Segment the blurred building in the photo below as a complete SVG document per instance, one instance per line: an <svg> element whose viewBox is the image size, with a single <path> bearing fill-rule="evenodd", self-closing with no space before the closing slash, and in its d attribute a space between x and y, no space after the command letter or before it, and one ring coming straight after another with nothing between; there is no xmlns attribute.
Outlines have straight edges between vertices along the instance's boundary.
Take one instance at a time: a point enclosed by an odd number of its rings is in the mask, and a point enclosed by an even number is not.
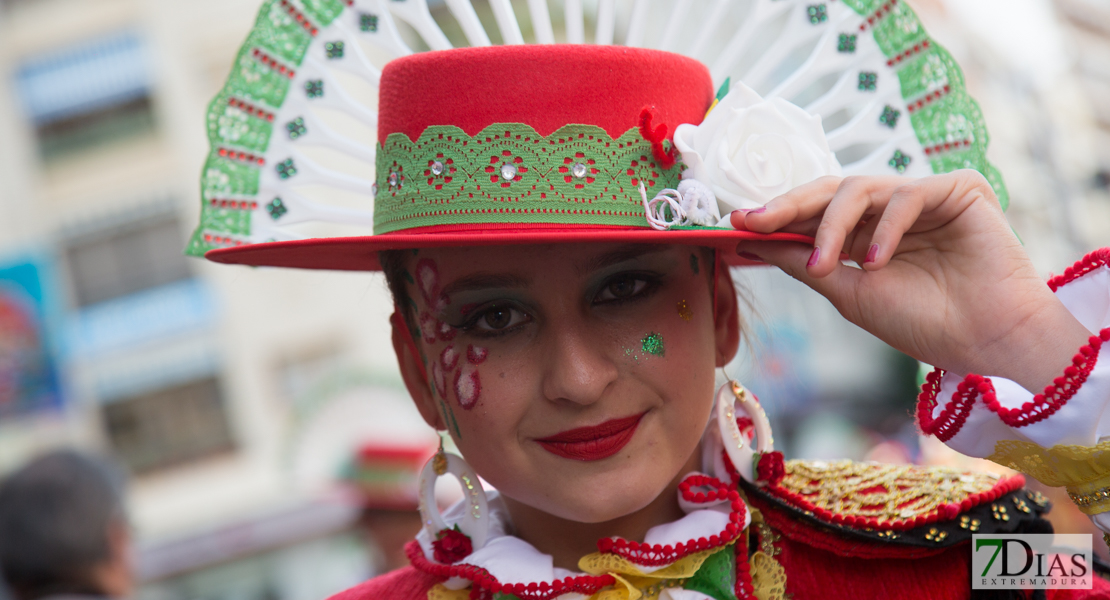
<svg viewBox="0 0 1110 600"><path fill-rule="evenodd" d="M376 549L360 532L361 499L335 485L341 469L366 441L424 450L436 441L411 406L396 373L386 325L391 306L383 281L368 275L218 268L181 254L198 214L197 182L206 148L204 108L223 82L258 9L258 0L173 2L154 0L0 0L0 269L0 473L48 446L72 444L109 451L132 471L130 510L139 537L139 572L147 583L139 596L163 599L317 600L372 575Z"/></svg>
<svg viewBox="0 0 1110 600"><path fill-rule="evenodd" d="M237 50L253 23L260 0L0 0L0 325L0 473L48 446L74 444L110 451L133 472L130 508L140 540L141 596L159 600L315 600L372 574L378 550L364 541L362 500L336 484L340 471L368 441L417 455L436 441L410 404L396 371L386 320L393 307L378 275L229 268L182 257L181 249L198 216L198 176L207 150L204 109L223 83ZM972 93L981 103L993 138L990 157L1007 179L1012 197L1010 218L1042 271L1059 270L1093 247L1110 243L1110 72L1102 58L1110 54L1110 17L1100 0L910 0L931 32L962 64ZM909 419L916 365L843 320L825 300L782 274L752 269L739 280L751 302L746 350L728 372L749 384L762 397L788 451L797 456L860 456L885 436L904 440L912 455L917 435ZM617 0L618 23L626 20L632 0ZM492 23L487 1L475 0L480 18ZM588 32L599 3L585 1ZM458 27L440 19L449 38L462 39ZM559 9L553 11L555 34L564 35ZM525 0L513 0L518 16L527 14ZM432 1L438 19L446 10Z"/></svg>

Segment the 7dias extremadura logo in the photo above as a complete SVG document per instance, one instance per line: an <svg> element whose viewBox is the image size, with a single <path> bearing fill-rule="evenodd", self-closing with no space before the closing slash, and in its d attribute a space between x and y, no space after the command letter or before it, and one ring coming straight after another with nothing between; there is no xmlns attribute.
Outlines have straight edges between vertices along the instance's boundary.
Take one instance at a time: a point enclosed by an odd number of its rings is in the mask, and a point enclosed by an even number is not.
<svg viewBox="0 0 1110 600"><path fill-rule="evenodd" d="M1092 536L1088 534L999 534L995 535L974 535L972 542L972 589L1091 589L1093 585L1092 558Z"/></svg>

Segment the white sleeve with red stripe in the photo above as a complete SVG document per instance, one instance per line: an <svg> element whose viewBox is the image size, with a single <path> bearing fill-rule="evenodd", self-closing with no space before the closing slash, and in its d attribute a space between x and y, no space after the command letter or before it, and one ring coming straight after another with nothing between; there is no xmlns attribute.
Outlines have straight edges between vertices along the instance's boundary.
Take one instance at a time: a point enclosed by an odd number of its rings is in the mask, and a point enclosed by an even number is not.
<svg viewBox="0 0 1110 600"><path fill-rule="evenodd" d="M1059 444L1093 446L1110 437L1110 357L1100 362L1099 357L1104 341L1110 341L1110 247L1092 253L1047 283L1066 307L1088 330L1098 333L1079 349L1071 365L1041 393L1033 394L1014 382L1000 377L963 376L938 370L929 375L918 402L917 417L923 432L936 436L950 447L966 455L983 458L990 456L1000 440L1017 440L1031 442L1046 449Z"/></svg>

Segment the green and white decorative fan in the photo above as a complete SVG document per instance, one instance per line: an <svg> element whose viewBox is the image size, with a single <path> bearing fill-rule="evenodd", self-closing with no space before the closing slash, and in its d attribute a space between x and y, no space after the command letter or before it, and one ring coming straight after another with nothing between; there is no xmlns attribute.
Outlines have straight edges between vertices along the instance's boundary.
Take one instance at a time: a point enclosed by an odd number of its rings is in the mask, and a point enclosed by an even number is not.
<svg viewBox="0 0 1110 600"><path fill-rule="evenodd" d="M952 57L930 38L905 0L596 0L587 11L583 1L444 0L434 16L427 0L266 0L221 92L210 105L206 120L211 149L202 173L202 217L186 251L197 256L215 248L300 239L317 224L343 225L345 235L372 235L375 139L334 125L327 112L340 112L374 131L376 98L364 96L377 85L383 60L412 53L416 47L447 50L453 46L439 22L456 24L471 46L490 45L492 27L506 44L556 42L553 20L562 21L566 43L585 43L587 15L597 44L613 44L619 36L625 45L672 51L696 58L708 66L716 84L740 81L765 97L786 99L821 117L829 145L843 166L843 174L899 174L921 176L964 168L977 169L989 180L1005 208L1009 200L1001 176L985 159L988 137L979 108L966 91L962 74ZM356 166L342 171L309 154L308 147L324 147L353 159ZM335 204L330 190L343 190L350 201ZM506 65L506 77L528 65Z"/></svg>

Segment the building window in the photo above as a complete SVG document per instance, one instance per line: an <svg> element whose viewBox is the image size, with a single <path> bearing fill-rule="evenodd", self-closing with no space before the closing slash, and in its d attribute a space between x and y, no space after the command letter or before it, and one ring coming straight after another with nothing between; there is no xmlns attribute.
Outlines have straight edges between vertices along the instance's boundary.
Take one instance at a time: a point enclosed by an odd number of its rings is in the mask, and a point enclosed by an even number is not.
<svg viewBox="0 0 1110 600"><path fill-rule="evenodd" d="M137 35L129 32L98 39L25 61L17 68L16 87L30 121L34 126L41 156L46 163L110 143L152 133L156 127L150 95L151 84L145 47Z"/></svg>
<svg viewBox="0 0 1110 600"><path fill-rule="evenodd" d="M103 405L103 419L109 441L119 459L134 472L142 473L224 453L235 449L223 399L216 378L207 378L112 402Z"/></svg>
<svg viewBox="0 0 1110 600"><path fill-rule="evenodd" d="M181 225L175 215L163 213L69 240L65 249L76 305L83 307L191 277L188 260L183 254L184 241L181 235Z"/></svg>

